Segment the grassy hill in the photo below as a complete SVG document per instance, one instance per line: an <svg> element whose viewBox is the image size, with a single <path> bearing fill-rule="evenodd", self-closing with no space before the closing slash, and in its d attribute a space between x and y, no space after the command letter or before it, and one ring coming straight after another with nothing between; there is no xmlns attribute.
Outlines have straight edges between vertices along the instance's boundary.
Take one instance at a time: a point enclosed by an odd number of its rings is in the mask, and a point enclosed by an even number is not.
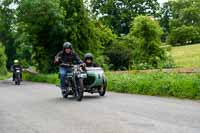
<svg viewBox="0 0 200 133"><path fill-rule="evenodd" d="M194 45L181 46L177 47L172 47L172 51L171 52L175 62L178 67L185 67L183 68L192 67L200 67L200 44L196 44Z"/></svg>

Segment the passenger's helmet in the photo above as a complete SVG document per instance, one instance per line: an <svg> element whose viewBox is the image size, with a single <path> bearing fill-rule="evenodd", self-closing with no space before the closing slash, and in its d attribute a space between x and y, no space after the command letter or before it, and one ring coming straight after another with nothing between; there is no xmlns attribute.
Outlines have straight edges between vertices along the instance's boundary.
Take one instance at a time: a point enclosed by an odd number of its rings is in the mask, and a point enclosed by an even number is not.
<svg viewBox="0 0 200 133"><path fill-rule="evenodd" d="M69 48L72 49L72 44L69 42L65 42L63 45L63 49Z"/></svg>
<svg viewBox="0 0 200 133"><path fill-rule="evenodd" d="M16 58L16 60L14 60L14 64L17 65L19 64L19 62Z"/></svg>
<svg viewBox="0 0 200 133"><path fill-rule="evenodd" d="M93 55L90 53L86 53L84 57L84 60L91 59L89 60L93 60Z"/></svg>

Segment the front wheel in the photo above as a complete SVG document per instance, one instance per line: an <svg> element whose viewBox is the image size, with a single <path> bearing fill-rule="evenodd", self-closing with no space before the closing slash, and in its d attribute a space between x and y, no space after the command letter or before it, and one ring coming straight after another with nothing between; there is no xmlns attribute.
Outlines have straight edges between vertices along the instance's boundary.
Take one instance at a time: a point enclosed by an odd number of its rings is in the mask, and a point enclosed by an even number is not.
<svg viewBox="0 0 200 133"><path fill-rule="evenodd" d="M66 90L64 90L66 91L62 90L61 89L63 98L68 98L68 95Z"/></svg>
<svg viewBox="0 0 200 133"><path fill-rule="evenodd" d="M20 74L16 74L15 77L15 85L20 85Z"/></svg>
<svg viewBox="0 0 200 133"><path fill-rule="evenodd" d="M79 78L78 80L77 78L77 84L76 93L76 97L77 101L81 101L83 97L84 89L83 79Z"/></svg>

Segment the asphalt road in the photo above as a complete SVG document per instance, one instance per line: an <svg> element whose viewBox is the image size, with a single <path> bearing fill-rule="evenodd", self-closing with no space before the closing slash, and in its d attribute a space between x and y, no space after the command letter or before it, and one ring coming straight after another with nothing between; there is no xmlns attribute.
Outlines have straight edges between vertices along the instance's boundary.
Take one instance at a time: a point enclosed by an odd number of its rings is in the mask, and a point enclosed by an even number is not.
<svg viewBox="0 0 200 133"><path fill-rule="evenodd" d="M0 133L200 133L200 101L183 100L171 98L165 98L146 96L113 93L109 92L105 97L100 97L96 94L92 95L90 94L86 94L82 102L77 102L74 98L66 99L61 98L60 90L56 86L47 84L26 82L19 86L15 86L11 81L8 80L4 81L0 81Z"/></svg>

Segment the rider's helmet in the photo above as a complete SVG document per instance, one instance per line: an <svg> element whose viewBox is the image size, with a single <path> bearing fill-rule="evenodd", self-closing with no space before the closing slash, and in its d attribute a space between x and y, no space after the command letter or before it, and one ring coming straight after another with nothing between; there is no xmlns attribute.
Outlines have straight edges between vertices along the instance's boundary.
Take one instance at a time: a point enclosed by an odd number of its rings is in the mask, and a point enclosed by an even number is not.
<svg viewBox="0 0 200 133"><path fill-rule="evenodd" d="M63 49L70 48L68 49L72 49L72 44L69 42L65 42L63 45Z"/></svg>
<svg viewBox="0 0 200 133"><path fill-rule="evenodd" d="M18 65L19 63L19 62L16 58L14 61L14 65Z"/></svg>
<svg viewBox="0 0 200 133"><path fill-rule="evenodd" d="M85 62L88 58L89 59L93 61L93 55L90 53L86 53L84 56L84 57Z"/></svg>

